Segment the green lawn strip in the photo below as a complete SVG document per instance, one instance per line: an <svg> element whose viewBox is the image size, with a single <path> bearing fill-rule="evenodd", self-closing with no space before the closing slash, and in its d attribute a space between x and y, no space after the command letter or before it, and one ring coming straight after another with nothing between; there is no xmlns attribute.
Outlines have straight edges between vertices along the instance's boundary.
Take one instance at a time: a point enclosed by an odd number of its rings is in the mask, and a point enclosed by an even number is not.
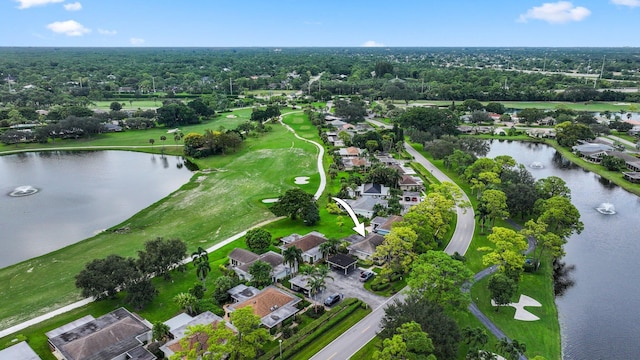
<svg viewBox="0 0 640 360"><path fill-rule="evenodd" d="M115 225L112 229L127 228L119 233L108 230L94 237L59 250L0 270L0 324L0 328L5 328L80 299L80 295L74 284L74 277L88 261L112 254L135 256L142 248L144 242L158 237L183 239L188 245L188 250L192 251L199 246L207 247L274 216L260 200L280 195L285 189L294 185L286 174L311 175L317 172L315 165L317 150L313 145L294 138L290 132L278 125L274 125L271 133L261 137L248 139L241 150L236 153L197 160L201 168L220 169L220 171L202 172L195 174L191 181L172 194L143 210L121 224Z"/></svg>
<svg viewBox="0 0 640 360"><path fill-rule="evenodd" d="M521 279L519 291L512 301L517 302L521 293L529 296L541 303L543 307L527 307L526 310L538 316L541 320L526 322L513 319L516 310L512 307L500 307L498 313L490 302L490 293L487 287L488 277L475 284L472 288L471 293L472 298L483 313L497 325L509 337L525 343L527 348L527 356L532 357L540 355L550 360L561 358L561 342L558 318L553 290L552 267L549 259L545 259L537 273L525 273Z"/></svg>
<svg viewBox="0 0 640 360"><path fill-rule="evenodd" d="M364 346L349 358L355 360L368 359L372 359L375 351L380 349L382 345L382 340L380 337L376 336Z"/></svg>
<svg viewBox="0 0 640 360"><path fill-rule="evenodd" d="M516 325L503 327L501 323L496 323L501 330L509 337L525 342L529 350L528 354L541 354L548 359L555 359L560 357L560 333L556 307L554 302L553 281L550 268L545 268L536 273L523 276L520 287L522 293L532 297L542 303L545 310L544 325L534 324L532 333L525 338L521 336L529 331L529 324L518 321ZM485 253L477 251L478 247L493 246L486 238L490 233L491 224L486 224L484 232L480 231L479 225L476 220L476 228L472 242L465 256L467 266L475 273L487 267L482 262L482 257ZM427 153L423 151L421 145L411 145L421 153L462 188L467 193L472 204L477 205L477 197L471 194L469 186L456 174L447 169L444 165L442 160L435 160ZM472 287L472 299L478 298L484 302L485 307L479 305L481 310L489 317L488 311L495 312L494 308L490 306L490 298L487 286L488 277ZM510 227L505 221L497 220L493 226ZM502 308L500 314L504 313L514 308ZM513 320L514 309L509 319ZM484 296L476 295L480 290ZM542 326L542 330L536 330L538 326ZM534 313L542 318L537 312L531 311ZM509 321L508 325L513 324Z"/></svg>
<svg viewBox="0 0 640 360"><path fill-rule="evenodd" d="M298 359L302 360L310 358L341 335L365 317L372 311L370 308L364 309L359 306L356 310L344 319L338 322L332 328L320 329L318 331L321 335L308 345L299 353L292 357L292 359Z"/></svg>

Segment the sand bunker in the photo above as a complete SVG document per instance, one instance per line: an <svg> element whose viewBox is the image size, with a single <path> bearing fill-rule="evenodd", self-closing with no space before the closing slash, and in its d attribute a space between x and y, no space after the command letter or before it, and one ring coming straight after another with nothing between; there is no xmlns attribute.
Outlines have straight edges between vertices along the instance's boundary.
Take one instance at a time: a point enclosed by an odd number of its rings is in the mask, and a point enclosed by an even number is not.
<svg viewBox="0 0 640 360"><path fill-rule="evenodd" d="M516 310L514 317L514 319L524 321L535 321L540 319L537 316L524 309L524 307L540 307L542 306L539 302L532 298L523 294L522 293L517 303L511 303L503 306L513 306ZM495 302L491 300L492 306L497 306Z"/></svg>
<svg viewBox="0 0 640 360"><path fill-rule="evenodd" d="M304 176L300 177L296 177L294 181L294 183L299 185L304 184L309 184L309 179L311 178L307 176Z"/></svg>
<svg viewBox="0 0 640 360"><path fill-rule="evenodd" d="M231 115L227 115L226 118L237 118L237 116L233 114L229 114Z"/></svg>
<svg viewBox="0 0 640 360"><path fill-rule="evenodd" d="M270 198L266 199L264 199L263 198L262 203L266 203L265 204L278 202L278 198Z"/></svg>

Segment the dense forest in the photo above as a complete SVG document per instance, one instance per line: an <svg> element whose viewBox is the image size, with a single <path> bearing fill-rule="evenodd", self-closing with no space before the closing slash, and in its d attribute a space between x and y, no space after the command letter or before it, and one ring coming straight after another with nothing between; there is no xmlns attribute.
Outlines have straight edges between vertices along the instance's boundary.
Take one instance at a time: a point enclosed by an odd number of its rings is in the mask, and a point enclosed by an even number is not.
<svg viewBox="0 0 640 360"><path fill-rule="evenodd" d="M56 105L76 105L85 106L93 101L116 99L156 97L162 98L197 97L203 94L226 98L244 94L254 90L278 91L295 90L319 100L326 99L334 95L360 95L367 99L413 100L418 99L447 100L477 99L483 101L531 100L600 101L640 101L638 92L624 92L625 88L638 88L640 80L640 50L632 48L281 48L0 48L0 109L11 106L47 109ZM310 78L319 76L311 87Z"/></svg>

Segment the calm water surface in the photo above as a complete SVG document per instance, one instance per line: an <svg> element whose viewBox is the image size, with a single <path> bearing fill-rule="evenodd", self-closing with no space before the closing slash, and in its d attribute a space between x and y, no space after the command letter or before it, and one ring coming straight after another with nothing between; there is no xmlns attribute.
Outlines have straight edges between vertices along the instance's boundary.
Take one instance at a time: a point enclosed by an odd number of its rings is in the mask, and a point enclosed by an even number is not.
<svg viewBox="0 0 640 360"><path fill-rule="evenodd" d="M565 261L576 266L572 276L577 284L556 300L561 326L564 359L640 359L640 283L636 278L640 272L640 198L620 188L609 184L598 176L573 165L562 159L553 148L543 145L515 142L510 143L494 141L488 156L493 157L504 154L512 156L517 161L527 166L534 162L542 162L544 169L529 169L535 178L540 178L555 175L565 180L572 191L572 201L580 212L585 228L581 235L574 235L565 247L566 252ZM602 215L594 209L603 203L613 203L617 213L613 215Z"/></svg>
<svg viewBox="0 0 640 360"><path fill-rule="evenodd" d="M182 158L120 151L97 151L93 152L55 152L25 153L0 157L0 268L47 253L92 236L102 230L118 224L144 208L173 192L190 179L192 173L182 166ZM27 185L37 188L38 192L33 195L21 197L8 196L15 188Z"/></svg>

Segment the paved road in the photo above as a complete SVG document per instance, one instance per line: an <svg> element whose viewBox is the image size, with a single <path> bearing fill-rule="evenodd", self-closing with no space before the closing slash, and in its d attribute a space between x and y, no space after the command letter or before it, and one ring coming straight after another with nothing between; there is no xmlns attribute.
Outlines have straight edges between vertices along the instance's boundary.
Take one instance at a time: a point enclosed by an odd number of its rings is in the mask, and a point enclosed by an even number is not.
<svg viewBox="0 0 640 360"><path fill-rule="evenodd" d="M310 360L341 360L348 359L375 337L380 330L380 323L384 315L384 311L387 305L397 299L401 301L404 299L404 291L401 291L390 298L375 309L367 316L313 356Z"/></svg>
<svg viewBox="0 0 640 360"><path fill-rule="evenodd" d="M473 238L475 227L475 214L472 208L464 208L456 207L457 219L457 223L454 233L450 242L444 251L452 256L456 252L462 255L465 254ZM443 173L416 150L405 142L405 148L409 154L413 156L415 161L419 163L432 173L435 178L442 182L454 182ZM465 193L461 190L462 196L462 200L468 203L469 199Z"/></svg>
<svg viewBox="0 0 640 360"><path fill-rule="evenodd" d="M635 149L636 148L636 144L632 142L614 135L608 135L605 137L621 143L627 146L631 147Z"/></svg>

